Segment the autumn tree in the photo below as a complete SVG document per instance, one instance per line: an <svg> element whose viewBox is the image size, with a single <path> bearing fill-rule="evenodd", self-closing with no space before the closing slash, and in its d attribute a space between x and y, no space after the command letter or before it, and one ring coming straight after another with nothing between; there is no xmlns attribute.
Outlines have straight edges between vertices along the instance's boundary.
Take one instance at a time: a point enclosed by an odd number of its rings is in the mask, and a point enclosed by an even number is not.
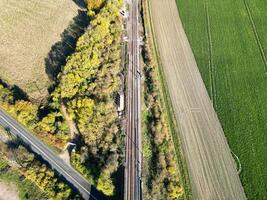
<svg viewBox="0 0 267 200"><path fill-rule="evenodd" d="M63 103L66 107L67 113L76 125L80 133L81 139L76 152L72 154L71 159L72 165L108 195L113 195L115 188L112 178L112 174L117 170L121 153L122 144L120 126L118 122L118 117L114 101L114 97L119 90L121 85L119 75L121 72L121 61L122 37L123 31L121 26L122 22L119 13L120 8L122 4L122 0L93 0L88 2L88 8L91 21L89 27L79 39L76 45L74 53L67 58L65 66L62 67L62 71L58 75L58 79L47 106L48 113L39 112L38 106L29 101L19 101L13 102L12 94L5 88L0 86L0 100L4 101L4 105L7 110L22 123L29 128L35 131L39 137L51 145L58 147L62 147L63 142L68 140L69 129L65 114L61 111ZM59 188L55 189L53 185L49 185L53 178L49 171L32 166L31 170L29 170L29 177L39 183L41 187L53 188L50 195L54 196L53 191L61 190ZM114 163L107 165L106 161L112 159ZM86 149L86 154L82 149Z"/></svg>
<svg viewBox="0 0 267 200"><path fill-rule="evenodd" d="M14 100L12 93L9 89L5 87L1 84L0 85L0 102L5 102L12 103Z"/></svg>
<svg viewBox="0 0 267 200"><path fill-rule="evenodd" d="M101 5L103 4L104 0L87 0L87 6L89 10L95 10L93 11L100 9Z"/></svg>
<svg viewBox="0 0 267 200"><path fill-rule="evenodd" d="M16 101L16 102L12 110L15 114L19 122L20 122L29 128L33 129L35 126L37 121L37 117L38 107L32 103L27 101L21 100L20 101Z"/></svg>

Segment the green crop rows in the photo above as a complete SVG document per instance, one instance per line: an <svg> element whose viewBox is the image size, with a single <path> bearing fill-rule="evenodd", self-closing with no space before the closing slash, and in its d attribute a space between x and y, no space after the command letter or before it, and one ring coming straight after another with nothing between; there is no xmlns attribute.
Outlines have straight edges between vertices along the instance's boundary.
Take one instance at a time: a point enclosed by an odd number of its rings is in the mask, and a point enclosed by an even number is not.
<svg viewBox="0 0 267 200"><path fill-rule="evenodd" d="M184 26L195 56L202 76L218 114L232 151L239 157L242 165L242 170L240 176L248 199L267 199L267 88L267 66L266 62L267 42L267 24L265 20L267 19L267 0L197 0L193 1L183 0L176 0Z"/></svg>

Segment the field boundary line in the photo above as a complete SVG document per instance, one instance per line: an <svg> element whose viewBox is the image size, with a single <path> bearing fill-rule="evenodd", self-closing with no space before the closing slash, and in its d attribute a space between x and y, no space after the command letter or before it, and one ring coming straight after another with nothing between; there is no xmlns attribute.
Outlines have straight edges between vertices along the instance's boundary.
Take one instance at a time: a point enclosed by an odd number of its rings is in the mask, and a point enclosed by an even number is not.
<svg viewBox="0 0 267 200"><path fill-rule="evenodd" d="M261 54L262 60L263 60L265 73L267 73L267 61L263 47L258 34L254 20L251 13L250 8L247 2L247 0L243 0L243 2L245 6L249 19L251 27L253 31L256 41L257 44Z"/></svg>
<svg viewBox="0 0 267 200"><path fill-rule="evenodd" d="M217 107L216 100L216 95L217 97L216 90L216 84L215 79L214 77L216 72L215 69L213 59L213 47L211 34L210 21L208 6L208 0L205 0L204 5L205 13L206 13L207 31L208 39L209 57L209 69L210 77L209 75L210 81L210 85L211 85L210 89L212 102L215 109L215 111Z"/></svg>
<svg viewBox="0 0 267 200"><path fill-rule="evenodd" d="M150 34L152 39L150 39L150 44L152 41L152 51L156 59L155 61L156 63L156 70L159 76L160 88L159 86L160 91L161 101L163 104L165 109L166 109L168 125L171 133L172 142L173 142L180 176L182 185L184 189L184 199L187 200L191 200L192 198L192 192L191 194L189 175L188 173L186 161L183 153L183 149L181 147L181 142L179 138L178 127L177 123L176 122L176 118L174 115L174 111L171 102L170 95L168 91L167 83L165 77L162 64L160 58L160 53L158 49L155 33L152 20L151 5L150 0L142 0L146 2L146 6L148 11L148 21L149 29L151 32Z"/></svg>

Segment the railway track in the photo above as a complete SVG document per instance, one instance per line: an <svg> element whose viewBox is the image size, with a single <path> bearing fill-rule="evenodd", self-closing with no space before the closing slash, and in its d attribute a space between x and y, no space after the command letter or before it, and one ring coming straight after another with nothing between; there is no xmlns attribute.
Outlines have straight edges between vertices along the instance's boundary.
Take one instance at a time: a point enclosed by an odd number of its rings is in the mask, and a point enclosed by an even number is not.
<svg viewBox="0 0 267 200"><path fill-rule="evenodd" d="M127 23L128 45L128 57L129 55L128 73L127 108L127 122L126 135L127 133L126 142L126 158L125 167L124 198L126 200L137 200L141 199L141 134L141 126L140 111L141 113L140 100L140 80L141 78L139 60L139 52L140 54L139 44L138 15L138 1L134 0L129 1L129 15Z"/></svg>

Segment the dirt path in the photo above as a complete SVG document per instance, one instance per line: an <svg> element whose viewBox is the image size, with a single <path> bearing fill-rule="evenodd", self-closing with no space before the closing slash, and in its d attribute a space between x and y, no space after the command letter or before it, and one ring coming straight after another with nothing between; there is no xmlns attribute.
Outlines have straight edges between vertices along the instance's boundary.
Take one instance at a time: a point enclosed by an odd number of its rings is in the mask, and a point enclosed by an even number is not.
<svg viewBox="0 0 267 200"><path fill-rule="evenodd" d="M65 106L64 102L61 102L61 109L62 113L66 120L67 124L69 128L71 142L75 142L76 139L77 141L78 136L80 133L76 124L72 118L68 115L66 104ZM64 150L59 156L62 159L68 164L70 165L70 155L69 151L67 147L68 147L69 143L68 143Z"/></svg>
<svg viewBox="0 0 267 200"><path fill-rule="evenodd" d="M196 62L181 23L176 5L175 0L150 0L151 4L151 10L153 23L162 63L176 118L179 126L180 136L184 152L187 162L193 195L193 199L208 200L226 199L233 200L237 200L246 199L236 168L236 166L222 129L207 92L200 74L198 70Z"/></svg>
<svg viewBox="0 0 267 200"><path fill-rule="evenodd" d="M78 136L76 135L79 135L79 131L75 123L71 117L69 115L67 111L66 105L62 102L61 105L61 109L62 113L64 116L68 125L70 133L70 137L72 141L74 139Z"/></svg>
<svg viewBox="0 0 267 200"><path fill-rule="evenodd" d="M0 200L19 200L19 198L16 186L10 183L0 182Z"/></svg>

